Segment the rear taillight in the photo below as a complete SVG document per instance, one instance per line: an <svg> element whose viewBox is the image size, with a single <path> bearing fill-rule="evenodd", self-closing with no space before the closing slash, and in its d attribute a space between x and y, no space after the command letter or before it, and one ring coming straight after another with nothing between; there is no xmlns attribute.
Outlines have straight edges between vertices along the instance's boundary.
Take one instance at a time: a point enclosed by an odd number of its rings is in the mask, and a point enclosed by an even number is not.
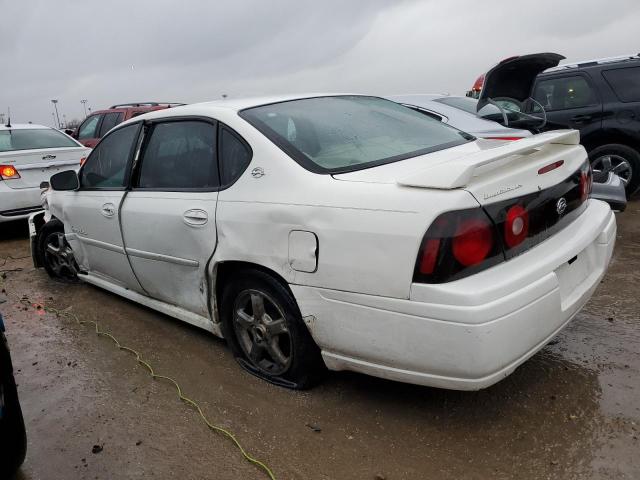
<svg viewBox="0 0 640 480"><path fill-rule="evenodd" d="M0 165L0 178L4 180L15 179L21 178L20 177L20 175L14 166L8 165Z"/></svg>
<svg viewBox="0 0 640 480"><path fill-rule="evenodd" d="M483 209L478 208L447 212L438 216L427 231L422 242L414 271L414 281L424 283L441 283L464 277L498 263L504 259L500 242L496 237L495 228Z"/></svg>
<svg viewBox="0 0 640 480"><path fill-rule="evenodd" d="M504 237L505 243L508 248L512 248L522 243L527 237L529 233L529 215L526 209L521 204L516 204L509 208L506 214L506 218L504 224Z"/></svg>
<svg viewBox="0 0 640 480"><path fill-rule="evenodd" d="M580 174L579 187L580 197L581 203L587 200L591 192L592 188L592 181L593 179L591 167L589 163L581 169Z"/></svg>

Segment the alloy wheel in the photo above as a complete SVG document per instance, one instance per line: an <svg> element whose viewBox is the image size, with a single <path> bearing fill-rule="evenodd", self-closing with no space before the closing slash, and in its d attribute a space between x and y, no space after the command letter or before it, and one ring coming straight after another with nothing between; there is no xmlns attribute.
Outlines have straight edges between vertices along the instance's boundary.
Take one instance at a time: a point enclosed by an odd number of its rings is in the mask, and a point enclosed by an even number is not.
<svg viewBox="0 0 640 480"><path fill-rule="evenodd" d="M67 242L62 232L53 232L45 239L44 260L53 272L60 278L70 280L75 279L78 273L78 267L71 248Z"/></svg>
<svg viewBox="0 0 640 480"><path fill-rule="evenodd" d="M609 172L613 172L619 176L625 187L626 187L631 180L633 172L630 162L620 155L610 154L606 154L595 159L591 164L594 175L605 178Z"/></svg>
<svg viewBox="0 0 640 480"><path fill-rule="evenodd" d="M258 369L268 375L281 375L289 369L292 361L292 340L282 308L266 293L256 290L245 290L238 295L235 301L233 319L233 327L239 344L247 359Z"/></svg>

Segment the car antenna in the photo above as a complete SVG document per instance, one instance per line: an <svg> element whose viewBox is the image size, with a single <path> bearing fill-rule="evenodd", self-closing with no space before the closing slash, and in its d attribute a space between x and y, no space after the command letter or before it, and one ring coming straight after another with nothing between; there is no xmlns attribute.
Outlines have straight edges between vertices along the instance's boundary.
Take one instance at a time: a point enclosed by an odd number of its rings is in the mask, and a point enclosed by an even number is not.
<svg viewBox="0 0 640 480"><path fill-rule="evenodd" d="M8 107L8 117L7 122L5 126L8 128L11 128L10 110L10 107Z"/></svg>

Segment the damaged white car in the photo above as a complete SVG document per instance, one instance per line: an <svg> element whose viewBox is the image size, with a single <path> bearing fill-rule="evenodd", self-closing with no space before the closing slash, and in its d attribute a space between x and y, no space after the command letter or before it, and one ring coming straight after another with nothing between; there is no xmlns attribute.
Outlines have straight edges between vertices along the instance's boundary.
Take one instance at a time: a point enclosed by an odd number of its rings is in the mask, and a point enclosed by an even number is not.
<svg viewBox="0 0 640 480"><path fill-rule="evenodd" d="M556 131L506 143L477 139L408 108L380 98L351 95L230 100L191 105L146 114L119 125L101 140L79 172L69 171L52 176L48 198L51 220L38 213L30 218L35 262L55 277L88 282L224 337L242 366L254 374L285 387L305 388L317 381L325 370L351 370L405 382L454 389L481 389L501 380L553 338L587 302L607 269L617 233L614 215L605 203L589 198L591 175L586 153L575 131Z"/></svg>

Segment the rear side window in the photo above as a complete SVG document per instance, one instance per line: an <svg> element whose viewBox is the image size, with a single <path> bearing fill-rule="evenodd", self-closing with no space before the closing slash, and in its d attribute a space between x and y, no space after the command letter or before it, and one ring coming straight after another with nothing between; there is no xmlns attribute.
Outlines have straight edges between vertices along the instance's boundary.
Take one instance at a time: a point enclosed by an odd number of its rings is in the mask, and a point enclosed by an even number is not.
<svg viewBox="0 0 640 480"><path fill-rule="evenodd" d="M56 130L43 128L44 129L24 129L4 130L0 131L0 152L24 150L70 147L78 147L79 145L68 136Z"/></svg>
<svg viewBox="0 0 640 480"><path fill-rule="evenodd" d="M216 156L216 126L208 122L196 121L175 121L157 124L152 127L149 139L143 153L138 183L139 188L170 190L197 189L212 189L220 186Z"/></svg>
<svg viewBox="0 0 640 480"><path fill-rule="evenodd" d="M99 121L101 115L94 115L87 118L80 126L78 135L78 139L88 139L97 138L96 131Z"/></svg>
<svg viewBox="0 0 640 480"><path fill-rule="evenodd" d="M123 127L106 136L91 153L81 171L80 179L82 188L95 188L116 189L124 187L128 162L132 152L140 124L134 124Z"/></svg>
<svg viewBox="0 0 640 480"><path fill-rule="evenodd" d="M571 76L548 79L539 81L535 89L533 98L537 101L544 107L546 111L563 110L583 107L597 104L597 100L595 95L587 80L582 76Z"/></svg>
<svg viewBox="0 0 640 480"><path fill-rule="evenodd" d="M614 91L619 100L623 102L636 102L640 101L640 67L632 67L630 68L623 68L603 71L602 73L604 77Z"/></svg>
<svg viewBox="0 0 640 480"><path fill-rule="evenodd" d="M226 128L220 128L219 148L220 156L220 166L221 184L228 185L234 182L245 170L251 161L252 153L248 146L243 142L234 134Z"/></svg>
<svg viewBox="0 0 640 480"><path fill-rule="evenodd" d="M118 124L123 121L124 114L121 112L116 112L112 113L104 114L104 118L98 135L100 138L104 136L110 130Z"/></svg>

